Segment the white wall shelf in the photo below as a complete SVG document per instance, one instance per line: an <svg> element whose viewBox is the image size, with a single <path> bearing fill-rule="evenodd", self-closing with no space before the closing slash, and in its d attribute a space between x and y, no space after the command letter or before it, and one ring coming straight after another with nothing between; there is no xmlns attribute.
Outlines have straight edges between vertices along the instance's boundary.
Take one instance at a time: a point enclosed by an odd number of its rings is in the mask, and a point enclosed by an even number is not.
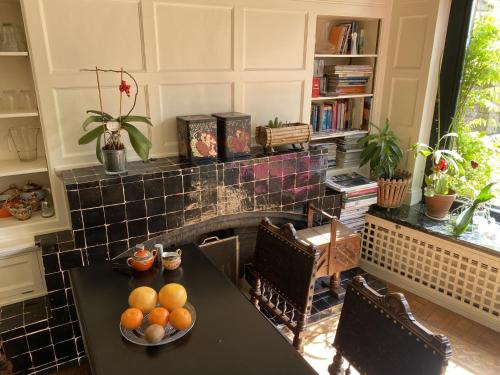
<svg viewBox="0 0 500 375"><path fill-rule="evenodd" d="M342 95L330 96L326 96L312 97L311 101L317 101L332 100L341 99L358 98L373 97L373 94L369 93L365 93L361 94L350 94Z"/></svg>
<svg viewBox="0 0 500 375"><path fill-rule="evenodd" d="M24 112L8 113L4 113L0 112L0 119L18 118L31 117L36 117L40 114L39 113L35 111L36 112Z"/></svg>
<svg viewBox="0 0 500 375"><path fill-rule="evenodd" d="M19 220L12 216L5 218L0 218L0 229L13 229L17 227L26 226L36 226L40 224L40 223L44 223L48 225L50 224L54 224L57 220L55 216L49 218L45 218L41 216L41 211L37 211L33 213L32 218L25 220Z"/></svg>
<svg viewBox="0 0 500 375"><path fill-rule="evenodd" d="M375 58L379 56L376 54L354 54L356 55L348 54L325 54L317 53L316 55L315 53L315 58Z"/></svg>
<svg viewBox="0 0 500 375"><path fill-rule="evenodd" d="M41 157L36 160L32 161L19 161L18 159L14 160L0 160L0 177L19 175L46 172L48 172L47 163L44 157Z"/></svg>
<svg viewBox="0 0 500 375"><path fill-rule="evenodd" d="M0 57L15 57L28 56L28 52L6 52L0 51Z"/></svg>

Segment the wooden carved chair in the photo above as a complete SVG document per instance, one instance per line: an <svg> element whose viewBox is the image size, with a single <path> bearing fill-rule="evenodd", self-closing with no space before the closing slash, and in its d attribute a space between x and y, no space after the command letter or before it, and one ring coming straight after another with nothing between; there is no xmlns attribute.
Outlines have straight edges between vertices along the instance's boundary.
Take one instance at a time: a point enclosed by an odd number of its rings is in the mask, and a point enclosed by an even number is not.
<svg viewBox="0 0 500 375"><path fill-rule="evenodd" d="M414 319L404 295L400 293L390 293L384 296L379 294L369 287L361 276L357 276L348 283L347 290L334 342L334 346L337 352L329 369L330 375L339 375L344 373L341 369L343 357L362 374L377 375L439 375L444 374L449 358L452 354L452 349L446 336L432 333ZM345 374L350 374L350 369L346 369Z"/></svg>
<svg viewBox="0 0 500 375"><path fill-rule="evenodd" d="M252 303L258 308L264 308L281 323L286 325L294 334L293 344L296 349L301 351L307 317L310 315L314 290L314 283L319 255L314 245L304 243L296 237L296 232L292 224L286 224L279 228L271 223L266 217L258 227L254 263L257 278L250 292Z"/></svg>
<svg viewBox="0 0 500 375"><path fill-rule="evenodd" d="M337 218L309 204L307 210L307 228L297 231L297 237L311 244L315 245L320 253L320 256L317 277L330 276L330 287L335 296L340 299L344 297L345 291L340 285L340 272L357 267L360 255L361 241L360 235L345 225L339 222ZM314 226L314 217L315 213L326 219L330 222L324 225Z"/></svg>

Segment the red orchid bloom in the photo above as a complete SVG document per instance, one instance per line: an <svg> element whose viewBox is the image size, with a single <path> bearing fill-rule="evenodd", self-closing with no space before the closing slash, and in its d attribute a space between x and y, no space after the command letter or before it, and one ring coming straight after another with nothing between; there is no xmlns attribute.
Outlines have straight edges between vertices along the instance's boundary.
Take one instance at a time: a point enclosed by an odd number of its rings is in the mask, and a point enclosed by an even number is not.
<svg viewBox="0 0 500 375"><path fill-rule="evenodd" d="M121 80L121 85L119 87L120 94L121 93L125 92L128 97L130 97L130 91L131 85L128 85L125 80Z"/></svg>
<svg viewBox="0 0 500 375"><path fill-rule="evenodd" d="M438 171L445 172L447 168L447 163L445 159L440 159L439 164L438 162L437 167Z"/></svg>
<svg viewBox="0 0 500 375"><path fill-rule="evenodd" d="M474 169L478 168L479 164L477 161L473 160L472 160L470 164L471 164L472 169Z"/></svg>

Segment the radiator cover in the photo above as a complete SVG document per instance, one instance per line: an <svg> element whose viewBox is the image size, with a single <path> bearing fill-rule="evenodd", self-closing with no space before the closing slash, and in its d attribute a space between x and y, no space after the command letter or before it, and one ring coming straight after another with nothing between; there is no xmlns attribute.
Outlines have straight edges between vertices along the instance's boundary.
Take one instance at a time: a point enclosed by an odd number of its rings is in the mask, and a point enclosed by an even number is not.
<svg viewBox="0 0 500 375"><path fill-rule="evenodd" d="M360 266L368 272L380 278L406 289L431 301L500 332L500 257L474 248L468 248L459 244L367 214L363 234Z"/></svg>

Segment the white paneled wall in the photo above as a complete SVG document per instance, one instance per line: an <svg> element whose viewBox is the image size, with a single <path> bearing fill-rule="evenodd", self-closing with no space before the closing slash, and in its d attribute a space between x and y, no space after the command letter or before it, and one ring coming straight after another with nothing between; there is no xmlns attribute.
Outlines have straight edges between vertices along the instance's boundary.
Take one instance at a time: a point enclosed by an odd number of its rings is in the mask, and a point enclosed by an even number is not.
<svg viewBox="0 0 500 375"><path fill-rule="evenodd" d="M444 46L451 0L397 0L392 3L389 38L386 58L388 62L380 69L385 69L383 90L384 96L381 104L381 111L390 119L392 127L400 139L404 150L408 150L411 144L418 142L428 143L437 89L437 81L442 53ZM420 157L416 163L412 153L406 153L403 167L414 173L411 189L407 198L407 203L414 204L421 200L421 189L423 177L424 161Z"/></svg>
<svg viewBox="0 0 500 375"><path fill-rule="evenodd" d="M251 114L254 128L277 116L287 121L307 121L310 109L310 97L316 18L318 14L336 14L345 16L385 18L387 12L386 1L372 2L360 0L347 3L343 1L235 0L189 0L185 1L119 0L22 0L33 58L47 145L52 168L64 168L95 163L94 145L78 146L77 141L82 132L81 125L87 109L95 109L99 107L94 73L79 70L97 65L104 68L123 68L133 73L141 86L136 113L150 115L155 127L146 131L153 142L153 156L177 154L176 116L235 110ZM104 110L117 115L118 106L117 75L101 75L104 91Z"/></svg>
<svg viewBox="0 0 500 375"><path fill-rule="evenodd" d="M158 157L177 154L176 116L234 110L252 114L252 129L277 116L286 121L309 121L316 24L318 15L352 18L379 18L381 22L372 118L375 123L381 123L386 116L390 117L405 146L417 140L426 141L431 115L436 76L446 28L450 0L199 0L20 0L22 4L44 133L50 173L67 168L96 164L93 145L80 146L76 143L82 133L81 124L86 117L85 110L99 108L95 79L93 72L81 72L80 68L118 68L122 66L134 74L141 87L135 113L149 115L156 126L144 130L153 142L152 157ZM101 83L104 88L104 110L117 115L118 106L117 75L101 74ZM63 189L55 187L54 193L64 205ZM420 176L414 178L415 194L419 194ZM405 164L412 171L413 161L409 158ZM368 42L376 40L373 35L366 35ZM138 158L130 151L129 160Z"/></svg>

